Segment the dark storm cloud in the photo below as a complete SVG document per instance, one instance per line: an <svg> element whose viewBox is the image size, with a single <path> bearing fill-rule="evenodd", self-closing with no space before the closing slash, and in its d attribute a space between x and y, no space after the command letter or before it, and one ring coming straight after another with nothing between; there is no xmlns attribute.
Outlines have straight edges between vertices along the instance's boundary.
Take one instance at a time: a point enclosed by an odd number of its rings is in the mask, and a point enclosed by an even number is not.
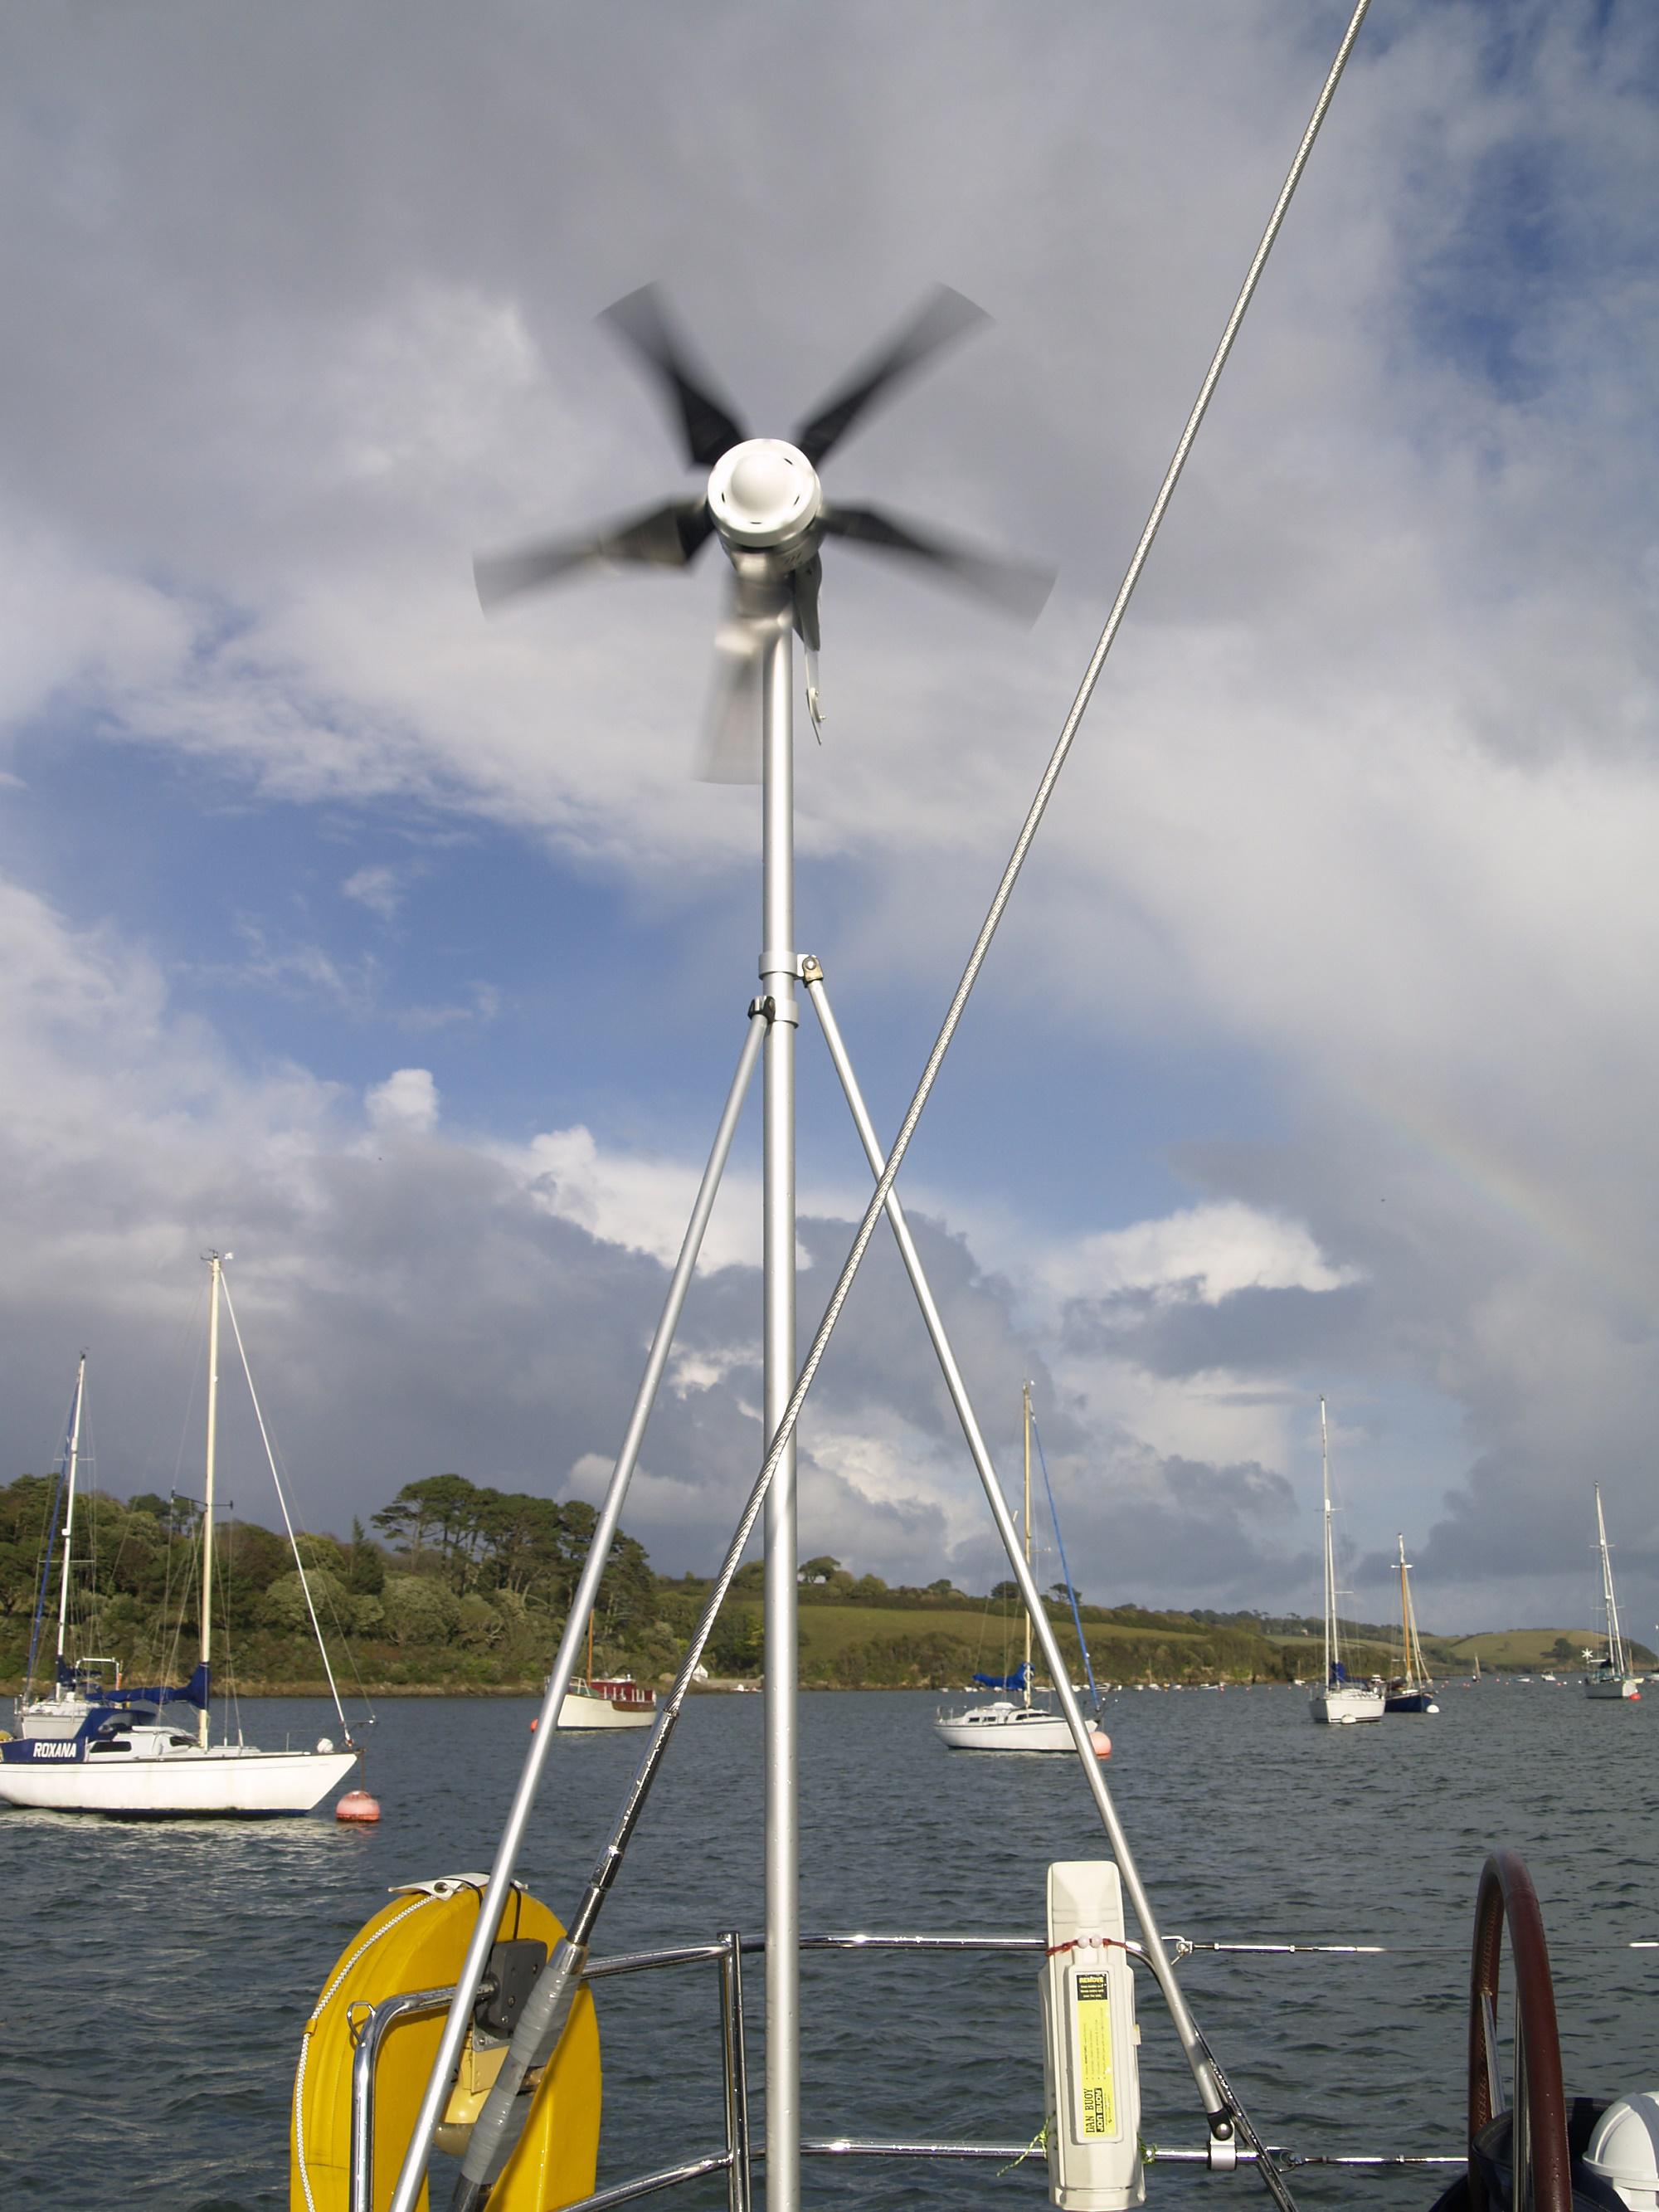
<svg viewBox="0 0 1659 2212"><path fill-rule="evenodd" d="M1198 1286L1175 1285L1158 1292L1136 1291L1098 1301L1074 1300L1064 1310L1065 1342L1069 1352L1125 1357L1158 1376L1183 1378L1223 1370L1243 1376L1281 1375L1288 1364L1346 1363L1356 1358L1374 1303L1367 1286L1357 1285L1315 1292L1298 1287L1243 1289L1212 1301L1198 1296Z"/></svg>

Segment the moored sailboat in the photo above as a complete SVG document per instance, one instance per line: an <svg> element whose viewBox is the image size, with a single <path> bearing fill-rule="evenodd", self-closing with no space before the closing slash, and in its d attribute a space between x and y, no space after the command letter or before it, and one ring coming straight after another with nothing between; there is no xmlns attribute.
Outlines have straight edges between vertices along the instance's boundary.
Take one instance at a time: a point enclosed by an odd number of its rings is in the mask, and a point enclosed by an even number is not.
<svg viewBox="0 0 1659 2212"><path fill-rule="evenodd" d="M1605 1643L1601 1653L1587 1648L1583 1654L1588 1668L1583 1683L1585 1697L1596 1700L1639 1701L1639 1680L1632 1670L1620 1632L1599 1484L1595 1490L1598 1548L1601 1582Z"/></svg>
<svg viewBox="0 0 1659 2212"><path fill-rule="evenodd" d="M586 1668L585 1674L572 1679L560 1707L556 1725L562 1730L607 1731L650 1727L656 1717L655 1694L631 1676L602 1677L594 1675L592 1613L590 1609L587 1625Z"/></svg>
<svg viewBox="0 0 1659 2212"><path fill-rule="evenodd" d="M265 1752L242 1741L211 1743L210 1735L220 1300L224 1292L222 1256L210 1252L207 1420L199 1594L199 1662L183 1688L108 1691L87 1680L86 1707L72 1733L31 1735L0 1744L0 1802L32 1808L121 1816L258 1816L309 1811L349 1772L360 1756L356 1747L339 1750L325 1737L311 1751ZM290 1540L343 1734L350 1740L290 1522ZM194 1707L193 1723L171 1717L169 1707Z"/></svg>
<svg viewBox="0 0 1659 2212"><path fill-rule="evenodd" d="M937 1717L934 1726L942 1741L951 1749L1029 1753L1074 1753L1075 1743L1065 1714L1033 1702L1032 1625L1029 1608L1024 1614L1024 1662L1013 1674L1000 1677L975 1674L975 1682L988 1689L1018 1689L1019 1703L1006 1697ZM1024 1434L1024 1549L1028 1570L1031 1562L1031 1448L1033 1418L1030 1382L1024 1383L1022 1394ZM1091 1732L1097 1756L1109 1753L1109 1741L1097 1728Z"/></svg>
<svg viewBox="0 0 1659 2212"><path fill-rule="evenodd" d="M1322 1395L1320 1400L1323 1546L1323 1669L1321 1683L1315 1687L1310 1699L1310 1717L1315 1723L1340 1724L1381 1720L1385 1707L1382 1690L1373 1684L1352 1681L1341 1656L1338 1619L1326 1402Z"/></svg>
<svg viewBox="0 0 1659 2212"><path fill-rule="evenodd" d="M1403 1533L1398 1535L1401 1615L1401 1664L1399 1674L1389 1679L1385 1686L1384 1711L1391 1714L1438 1714L1439 1707L1433 1700L1433 1684L1429 1679L1421 1649L1410 1591L1408 1563L1405 1559Z"/></svg>

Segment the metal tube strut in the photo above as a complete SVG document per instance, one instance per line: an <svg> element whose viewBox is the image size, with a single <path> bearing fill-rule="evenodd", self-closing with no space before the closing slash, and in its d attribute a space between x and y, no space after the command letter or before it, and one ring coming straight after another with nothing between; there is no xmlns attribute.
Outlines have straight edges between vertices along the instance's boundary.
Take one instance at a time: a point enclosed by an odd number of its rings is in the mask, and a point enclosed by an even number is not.
<svg viewBox="0 0 1659 2212"><path fill-rule="evenodd" d="M1212 2126L1229 2110L1165 1949L1158 1923L1092 1747L1090 1728L1069 1680L1069 1671L1032 1575L950 1340L896 1192L890 1188L884 1199L888 1219L998 1531L1079 1756L1083 1774L1111 1845L1145 1940L1146 1963L1157 1979ZM803 977L870 1166L879 1178L884 1164L881 1149L828 996L820 963L809 955L803 963Z"/></svg>
<svg viewBox="0 0 1659 2212"><path fill-rule="evenodd" d="M550 1673L541 1712L495 1856L474 1930L388 2212L411 2212L423 2183L433 2136L453 2086L478 1989L511 1888L513 1877L588 1615L593 1605L727 1159L767 1025L758 1004L750 1006L745 1036L617 1461Z"/></svg>

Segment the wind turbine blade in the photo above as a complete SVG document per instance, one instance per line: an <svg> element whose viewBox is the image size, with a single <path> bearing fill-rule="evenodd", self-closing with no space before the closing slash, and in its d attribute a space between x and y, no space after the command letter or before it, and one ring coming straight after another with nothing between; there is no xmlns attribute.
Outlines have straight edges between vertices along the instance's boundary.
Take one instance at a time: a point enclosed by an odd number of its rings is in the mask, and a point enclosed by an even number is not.
<svg viewBox="0 0 1659 2212"><path fill-rule="evenodd" d="M988 318L978 307L947 286L939 286L901 331L817 409L796 432L793 441L815 466L843 439L861 416L934 354Z"/></svg>
<svg viewBox="0 0 1659 2212"><path fill-rule="evenodd" d="M559 581L584 568L625 563L686 567L710 535L714 526L703 500L675 502L611 523L583 536L541 540L475 558L474 574L481 603L487 610L529 590Z"/></svg>
<svg viewBox="0 0 1659 2212"><path fill-rule="evenodd" d="M668 391L679 416L686 452L690 461L708 469L732 447L744 442L746 435L730 410L711 392L671 321L659 286L650 283L614 303L600 317L648 364Z"/></svg>
<svg viewBox="0 0 1659 2212"><path fill-rule="evenodd" d="M874 508L838 505L823 514L823 532L876 550L895 553L923 564L1029 623L1034 622L1047 600L1054 580L1054 571L1012 562L933 533L925 533Z"/></svg>
<svg viewBox="0 0 1659 2212"><path fill-rule="evenodd" d="M765 631L755 620L738 612L733 595L716 633L714 678L702 733L697 772L701 781L726 783L758 783L761 780L761 681Z"/></svg>
<svg viewBox="0 0 1659 2212"><path fill-rule="evenodd" d="M807 703L814 732L822 743L822 725L825 712L819 680L818 659L820 642L819 598L822 578L821 557L816 554L794 572L793 576L793 623L805 647Z"/></svg>
<svg viewBox="0 0 1659 2212"><path fill-rule="evenodd" d="M820 647L819 599L822 577L822 558L816 554L793 573L794 625L807 650L815 653Z"/></svg>

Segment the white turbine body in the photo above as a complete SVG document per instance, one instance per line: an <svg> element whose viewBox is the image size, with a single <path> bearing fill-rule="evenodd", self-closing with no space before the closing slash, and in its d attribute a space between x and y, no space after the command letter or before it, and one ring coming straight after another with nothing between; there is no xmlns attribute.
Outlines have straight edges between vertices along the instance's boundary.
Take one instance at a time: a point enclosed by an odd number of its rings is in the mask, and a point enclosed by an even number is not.
<svg viewBox="0 0 1659 2212"><path fill-rule="evenodd" d="M714 465L708 479L707 501L719 535L733 553L763 550L779 556L773 571L797 565L787 556L807 557L811 549L811 531L823 512L823 494L817 471L803 453L785 441L762 438L748 440L729 449Z"/></svg>

